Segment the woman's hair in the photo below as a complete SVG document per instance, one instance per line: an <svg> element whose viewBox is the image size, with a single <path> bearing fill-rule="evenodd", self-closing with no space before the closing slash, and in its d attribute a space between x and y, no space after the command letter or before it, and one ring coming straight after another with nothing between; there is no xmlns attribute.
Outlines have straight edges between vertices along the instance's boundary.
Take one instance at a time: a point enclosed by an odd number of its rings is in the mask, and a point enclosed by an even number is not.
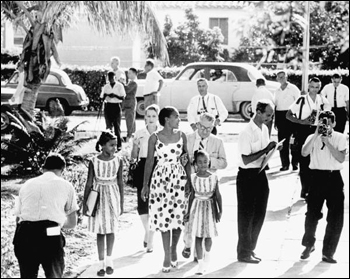
<svg viewBox="0 0 350 279"><path fill-rule="evenodd" d="M172 114L172 113L176 111L176 108L171 106L167 106L162 109L161 110L159 114L159 121L160 125L165 126L165 118L169 118Z"/></svg>
<svg viewBox="0 0 350 279"><path fill-rule="evenodd" d="M145 109L145 113L146 115L147 111L152 110L156 112L158 116L159 114L160 109L158 105L154 104L153 104L149 106Z"/></svg>
<svg viewBox="0 0 350 279"><path fill-rule="evenodd" d="M114 140L118 138L112 133L113 132L107 130L107 131L102 132L101 136L100 137L97 142L95 147L96 151L100 152L100 146L102 146L104 145L111 140Z"/></svg>
<svg viewBox="0 0 350 279"><path fill-rule="evenodd" d="M203 150L196 150L194 153L194 162L197 163L197 159L200 157L206 156L204 157L207 157L210 161L210 158L209 153L202 149Z"/></svg>

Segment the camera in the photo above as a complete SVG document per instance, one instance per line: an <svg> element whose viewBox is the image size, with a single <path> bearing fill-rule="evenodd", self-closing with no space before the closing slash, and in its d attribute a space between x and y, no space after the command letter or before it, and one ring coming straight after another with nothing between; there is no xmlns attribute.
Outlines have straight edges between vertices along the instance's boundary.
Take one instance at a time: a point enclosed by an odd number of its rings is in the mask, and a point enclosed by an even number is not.
<svg viewBox="0 0 350 279"><path fill-rule="evenodd" d="M326 117L323 118L319 120L320 124L318 129L318 133L323 136L330 137L332 133L332 129L330 124L329 123L329 119Z"/></svg>

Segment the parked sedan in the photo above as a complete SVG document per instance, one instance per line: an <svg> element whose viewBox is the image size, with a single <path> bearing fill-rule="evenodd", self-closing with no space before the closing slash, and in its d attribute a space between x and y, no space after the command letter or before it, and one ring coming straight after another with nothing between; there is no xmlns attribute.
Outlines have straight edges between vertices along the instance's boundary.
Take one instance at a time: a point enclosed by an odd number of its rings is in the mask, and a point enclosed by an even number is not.
<svg viewBox="0 0 350 279"><path fill-rule="evenodd" d="M43 109L48 109L52 101L57 98L59 99L64 109L66 115L70 115L73 110L86 110L89 103L89 100L81 86L72 83L68 75L64 71L57 69L51 69L49 74L45 82L43 82L39 89L36 104L36 108ZM18 72L16 71L11 77L5 85L1 84L1 106L7 106L9 100L15 92L18 84Z"/></svg>
<svg viewBox="0 0 350 279"><path fill-rule="evenodd" d="M169 80L165 80L164 85L161 91L160 102L160 108L169 105L174 106L181 112L187 112L187 108L192 97L198 94L197 84L197 80L203 77L207 79L209 84L208 91L219 96L225 105L229 113L240 113L244 119L250 119L251 105L251 100L256 88L255 82L259 78L265 79L261 73L254 67L245 63L240 63L202 62L188 64L174 79ZM139 88L137 94L138 101L137 110L138 114L143 114L143 102L142 93L144 81L139 81ZM278 89L281 84L271 81L266 81L266 87L272 92Z"/></svg>

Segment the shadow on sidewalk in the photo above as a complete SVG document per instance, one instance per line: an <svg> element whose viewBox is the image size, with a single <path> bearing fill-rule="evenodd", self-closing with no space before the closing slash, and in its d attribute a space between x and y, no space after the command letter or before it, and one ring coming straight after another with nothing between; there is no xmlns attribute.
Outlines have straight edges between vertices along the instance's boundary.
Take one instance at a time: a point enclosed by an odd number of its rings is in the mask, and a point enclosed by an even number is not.
<svg viewBox="0 0 350 279"><path fill-rule="evenodd" d="M314 266L310 271L303 273L303 269L308 263L308 261L298 261L300 262L295 262L293 266L290 268L283 274L275 278L316 278L321 277L322 274L326 272L330 269L330 265L325 263L321 262Z"/></svg>
<svg viewBox="0 0 350 279"><path fill-rule="evenodd" d="M284 221L291 217L292 215L297 215L297 214L301 208L302 208L307 205L306 204L305 201L301 200L299 200L295 202L292 205L282 209L274 211L272 210L268 210L266 213L265 222L274 221Z"/></svg>

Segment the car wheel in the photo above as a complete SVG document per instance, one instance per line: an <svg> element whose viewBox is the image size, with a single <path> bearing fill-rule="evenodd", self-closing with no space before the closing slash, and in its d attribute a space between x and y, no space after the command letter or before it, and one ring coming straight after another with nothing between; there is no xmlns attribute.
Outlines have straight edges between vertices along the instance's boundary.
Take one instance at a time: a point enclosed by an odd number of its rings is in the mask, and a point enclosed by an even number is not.
<svg viewBox="0 0 350 279"><path fill-rule="evenodd" d="M142 117L145 115L144 99L138 99L137 101L136 110L137 116Z"/></svg>
<svg viewBox="0 0 350 279"><path fill-rule="evenodd" d="M10 125L10 119L8 115L7 115L5 111L1 111L1 133L5 133L8 132Z"/></svg>
<svg viewBox="0 0 350 279"><path fill-rule="evenodd" d="M250 120L251 117L250 117L252 110L251 102L243 102L241 106L240 113L242 117L246 120Z"/></svg>

